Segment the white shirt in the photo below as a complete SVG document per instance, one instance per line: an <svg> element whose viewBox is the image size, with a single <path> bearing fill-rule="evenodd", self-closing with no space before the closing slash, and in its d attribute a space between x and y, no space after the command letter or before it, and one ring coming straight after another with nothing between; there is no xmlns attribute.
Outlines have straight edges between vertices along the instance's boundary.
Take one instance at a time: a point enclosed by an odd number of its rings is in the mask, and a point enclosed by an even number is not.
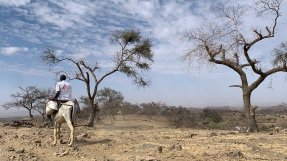
<svg viewBox="0 0 287 161"><path fill-rule="evenodd" d="M56 86L56 92L60 91L60 93L57 99L60 100L72 100L72 88L71 84L63 80L63 81L57 83Z"/></svg>

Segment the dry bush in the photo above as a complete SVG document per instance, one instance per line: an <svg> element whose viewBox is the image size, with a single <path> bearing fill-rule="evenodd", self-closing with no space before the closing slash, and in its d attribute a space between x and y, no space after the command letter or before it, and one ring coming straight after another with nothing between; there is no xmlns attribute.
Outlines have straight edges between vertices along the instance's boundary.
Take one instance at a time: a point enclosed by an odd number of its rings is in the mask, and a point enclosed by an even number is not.
<svg viewBox="0 0 287 161"><path fill-rule="evenodd" d="M162 112L162 116L163 116L168 120L170 125L177 127L175 128L186 127L184 128L194 127L197 125L197 121L195 113L193 113L189 110L187 108L181 107L166 107Z"/></svg>
<svg viewBox="0 0 287 161"><path fill-rule="evenodd" d="M203 121L204 122L210 123L208 122L219 123L223 121L223 120L220 114L216 110L206 109L208 108L204 109L200 115L200 116Z"/></svg>

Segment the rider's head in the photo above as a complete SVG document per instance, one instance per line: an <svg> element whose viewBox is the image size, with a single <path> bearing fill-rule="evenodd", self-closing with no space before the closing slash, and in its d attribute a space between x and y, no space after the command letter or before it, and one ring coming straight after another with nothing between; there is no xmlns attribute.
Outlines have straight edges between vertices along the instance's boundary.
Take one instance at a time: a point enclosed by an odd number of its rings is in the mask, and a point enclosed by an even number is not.
<svg viewBox="0 0 287 161"><path fill-rule="evenodd" d="M65 75L61 75L60 77L60 81L66 80L66 76Z"/></svg>

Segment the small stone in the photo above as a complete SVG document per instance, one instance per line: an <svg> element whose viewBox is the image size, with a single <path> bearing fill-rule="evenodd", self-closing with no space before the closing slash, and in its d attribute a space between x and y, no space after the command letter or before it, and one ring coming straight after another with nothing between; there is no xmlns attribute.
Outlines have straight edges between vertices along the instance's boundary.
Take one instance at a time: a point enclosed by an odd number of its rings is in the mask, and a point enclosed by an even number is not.
<svg viewBox="0 0 287 161"><path fill-rule="evenodd" d="M279 128L281 127L275 127L274 131L275 129L275 132L279 133L281 129Z"/></svg>
<svg viewBox="0 0 287 161"><path fill-rule="evenodd" d="M69 153L69 151L65 151L58 156L62 156L61 157L68 155Z"/></svg>
<svg viewBox="0 0 287 161"><path fill-rule="evenodd" d="M270 132L269 135L274 135L274 133Z"/></svg>
<svg viewBox="0 0 287 161"><path fill-rule="evenodd" d="M242 152L238 150L234 150L236 151L233 151L229 153L228 152L228 156L238 158L243 158L244 156Z"/></svg>
<svg viewBox="0 0 287 161"><path fill-rule="evenodd" d="M173 145L168 148L170 150L174 150L175 149L175 145Z"/></svg>
<svg viewBox="0 0 287 161"><path fill-rule="evenodd" d="M199 134L196 134L192 133L191 135L190 133L190 138L192 138L198 135Z"/></svg>
<svg viewBox="0 0 287 161"><path fill-rule="evenodd" d="M161 153L162 153L163 149L162 145L161 147L160 145L157 149L158 152Z"/></svg>
<svg viewBox="0 0 287 161"><path fill-rule="evenodd" d="M5 149L8 151L14 151L16 150L12 147L9 147Z"/></svg>
<svg viewBox="0 0 287 161"><path fill-rule="evenodd" d="M228 133L228 134L233 135L237 134L236 133L236 132L231 131L229 132Z"/></svg>
<svg viewBox="0 0 287 161"><path fill-rule="evenodd" d="M116 161L113 159L107 159L107 161Z"/></svg>
<svg viewBox="0 0 287 161"><path fill-rule="evenodd" d="M26 149L22 148L18 150L17 153L24 153L26 151L24 150Z"/></svg>
<svg viewBox="0 0 287 161"><path fill-rule="evenodd" d="M175 147L175 149L179 151L182 150L182 146L179 144L178 143Z"/></svg>
<svg viewBox="0 0 287 161"><path fill-rule="evenodd" d="M53 153L53 156L55 156L59 155L59 153Z"/></svg>
<svg viewBox="0 0 287 161"><path fill-rule="evenodd" d="M41 143L41 140L35 140L34 143Z"/></svg>
<svg viewBox="0 0 287 161"><path fill-rule="evenodd" d="M16 156L10 156L9 159L12 160L16 159Z"/></svg>
<svg viewBox="0 0 287 161"><path fill-rule="evenodd" d="M86 133L85 133L81 135L83 138L88 138L88 134Z"/></svg>
<svg viewBox="0 0 287 161"><path fill-rule="evenodd" d="M217 133L215 132L211 132L208 136L208 137L212 137L217 136Z"/></svg>

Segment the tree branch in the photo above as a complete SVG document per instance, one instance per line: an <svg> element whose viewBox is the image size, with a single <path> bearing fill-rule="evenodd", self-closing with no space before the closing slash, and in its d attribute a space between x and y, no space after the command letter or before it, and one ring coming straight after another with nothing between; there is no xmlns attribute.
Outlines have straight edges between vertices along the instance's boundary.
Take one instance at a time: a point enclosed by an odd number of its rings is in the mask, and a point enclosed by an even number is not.
<svg viewBox="0 0 287 161"><path fill-rule="evenodd" d="M242 85L231 85L228 87L235 87L242 88Z"/></svg>

